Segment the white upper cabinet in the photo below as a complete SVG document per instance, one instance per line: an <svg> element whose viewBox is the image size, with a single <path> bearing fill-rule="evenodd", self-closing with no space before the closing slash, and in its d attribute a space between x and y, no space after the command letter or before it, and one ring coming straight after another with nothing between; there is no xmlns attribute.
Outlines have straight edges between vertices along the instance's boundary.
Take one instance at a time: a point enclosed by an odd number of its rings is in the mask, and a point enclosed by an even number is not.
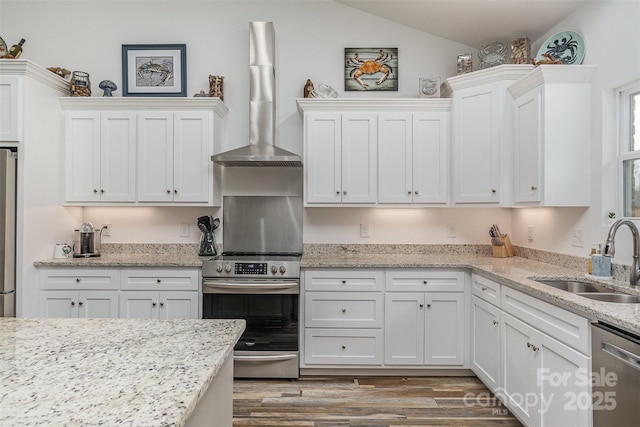
<svg viewBox="0 0 640 427"><path fill-rule="evenodd" d="M503 65L458 76L447 79L443 89L443 96L451 96L453 100L452 155L452 200L454 204L487 204L501 206L511 206L513 202L512 178L513 164L513 100L507 91L507 87L533 69L533 65Z"/></svg>
<svg viewBox="0 0 640 427"><path fill-rule="evenodd" d="M590 168L590 81L597 67L581 65L541 65L507 89L514 98L515 149L514 196L516 205L547 206L590 206Z"/></svg>
<svg viewBox="0 0 640 427"><path fill-rule="evenodd" d="M22 139L22 113L21 109L22 105L21 99L22 89L22 77L13 75L0 75L0 141L5 142L20 142Z"/></svg>
<svg viewBox="0 0 640 427"><path fill-rule="evenodd" d="M65 196L67 204L84 205L109 203L113 205L122 204L215 206L220 204L220 169L209 160L219 142L219 120L226 115L227 109L217 98L191 98L187 99L165 98L144 99L136 98L109 98L71 97L59 99L65 114L65 131L66 171Z"/></svg>
<svg viewBox="0 0 640 427"><path fill-rule="evenodd" d="M448 157L450 100L432 99L297 99L298 106L304 117L304 178L305 206L333 206L355 205L360 206L429 204L442 205L448 202Z"/></svg>

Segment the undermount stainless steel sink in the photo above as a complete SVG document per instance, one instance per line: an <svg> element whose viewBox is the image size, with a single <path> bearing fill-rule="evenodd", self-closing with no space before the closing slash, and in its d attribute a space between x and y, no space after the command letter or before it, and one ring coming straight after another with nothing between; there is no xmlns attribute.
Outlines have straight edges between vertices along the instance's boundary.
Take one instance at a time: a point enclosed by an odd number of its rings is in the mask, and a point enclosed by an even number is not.
<svg viewBox="0 0 640 427"><path fill-rule="evenodd" d="M532 279L540 283L551 286L558 289L573 293L611 293L616 292L608 288L586 281L563 279Z"/></svg>
<svg viewBox="0 0 640 427"><path fill-rule="evenodd" d="M640 303L640 297L636 295L625 294L621 293L591 293L589 294L582 294L581 296L591 299L605 302L622 303Z"/></svg>

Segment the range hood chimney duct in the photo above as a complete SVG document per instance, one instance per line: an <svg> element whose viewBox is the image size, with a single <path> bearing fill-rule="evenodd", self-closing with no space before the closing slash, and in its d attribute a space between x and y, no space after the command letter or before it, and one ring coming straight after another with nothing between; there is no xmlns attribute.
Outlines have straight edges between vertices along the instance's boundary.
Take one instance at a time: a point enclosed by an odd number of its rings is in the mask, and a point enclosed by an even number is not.
<svg viewBox="0 0 640 427"><path fill-rule="evenodd" d="M275 30L272 22L250 22L249 28L250 44L250 109L249 113L250 129L249 145L212 156L211 158L215 163L227 166L296 167L303 166L300 156L275 146L274 142L275 138L276 120L275 110L276 102L275 73Z"/></svg>

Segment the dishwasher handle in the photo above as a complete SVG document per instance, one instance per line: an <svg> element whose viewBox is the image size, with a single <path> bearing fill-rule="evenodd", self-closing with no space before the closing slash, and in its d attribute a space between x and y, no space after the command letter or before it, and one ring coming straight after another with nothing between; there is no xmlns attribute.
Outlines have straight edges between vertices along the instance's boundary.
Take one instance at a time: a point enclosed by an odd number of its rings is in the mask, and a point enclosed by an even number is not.
<svg viewBox="0 0 640 427"><path fill-rule="evenodd" d="M602 350L623 363L639 371L640 371L640 357L637 355L623 349L609 342L603 341L602 344Z"/></svg>

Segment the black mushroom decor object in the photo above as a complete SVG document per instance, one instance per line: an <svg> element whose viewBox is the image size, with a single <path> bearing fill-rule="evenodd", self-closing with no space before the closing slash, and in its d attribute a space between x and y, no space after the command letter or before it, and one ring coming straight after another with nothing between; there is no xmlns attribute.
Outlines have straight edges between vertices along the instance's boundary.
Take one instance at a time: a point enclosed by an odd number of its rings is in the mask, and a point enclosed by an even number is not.
<svg viewBox="0 0 640 427"><path fill-rule="evenodd" d="M104 80L99 83L99 88L103 90L104 91L103 96L106 97L111 97L113 91L117 90L117 86L116 85L113 81L108 80Z"/></svg>

